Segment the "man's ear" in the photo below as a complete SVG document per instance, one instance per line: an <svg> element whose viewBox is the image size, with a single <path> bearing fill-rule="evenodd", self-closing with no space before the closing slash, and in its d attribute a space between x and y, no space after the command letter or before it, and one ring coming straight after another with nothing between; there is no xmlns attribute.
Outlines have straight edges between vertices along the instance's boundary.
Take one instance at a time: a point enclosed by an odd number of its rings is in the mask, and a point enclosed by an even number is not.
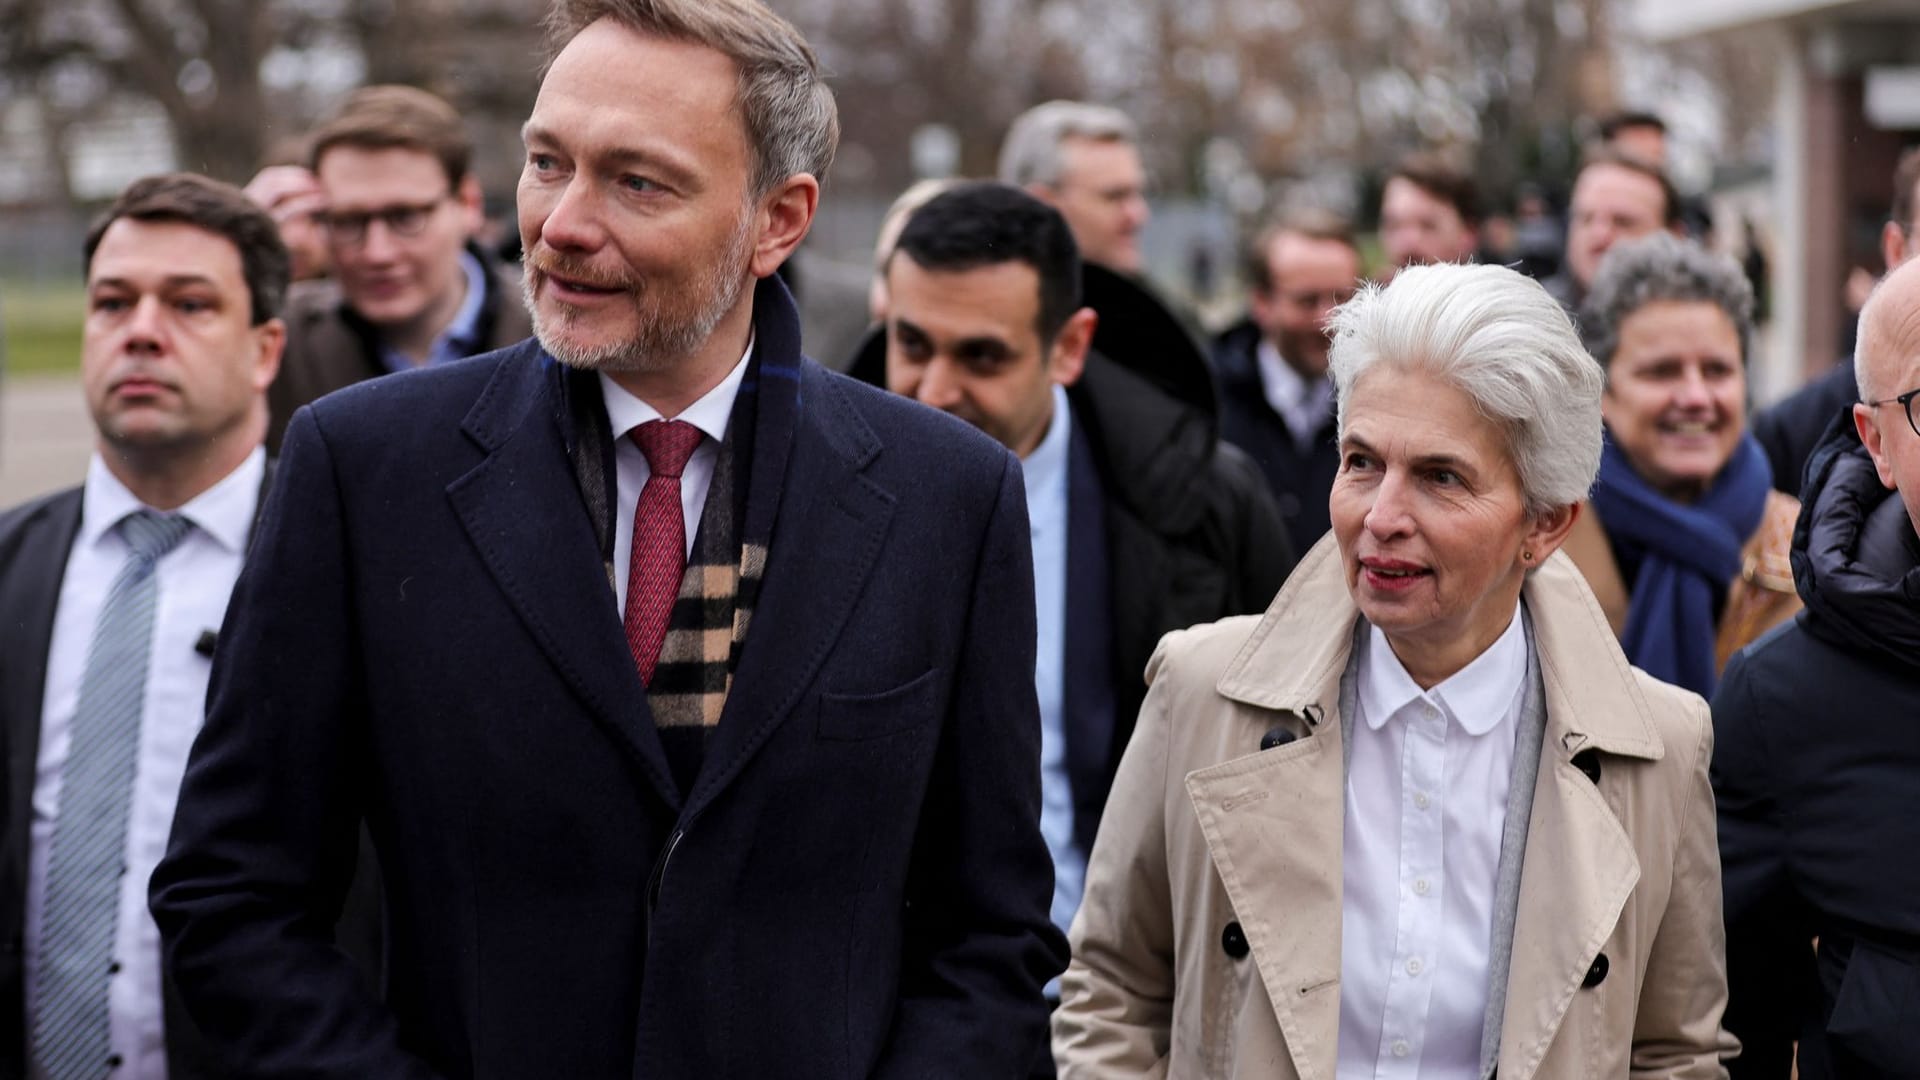
<svg viewBox="0 0 1920 1080"><path fill-rule="evenodd" d="M1854 403L1853 408L1853 418L1858 435L1871 456L1883 486L1891 490L1897 490L1897 485L1890 461L1883 452L1882 436L1873 407L1862 403Z"/></svg>
<svg viewBox="0 0 1920 1080"><path fill-rule="evenodd" d="M269 320L254 328L256 351L251 379L256 392L264 393L275 379L279 370L286 340L287 329L284 321L277 317Z"/></svg>
<svg viewBox="0 0 1920 1080"><path fill-rule="evenodd" d="M460 182L454 194L461 213L466 232L469 237L479 234L485 223L484 198L482 189L476 177L470 173Z"/></svg>
<svg viewBox="0 0 1920 1080"><path fill-rule="evenodd" d="M1885 270L1889 272L1906 260L1908 254L1909 236L1899 223L1887 221L1881 231L1880 244Z"/></svg>
<svg viewBox="0 0 1920 1080"><path fill-rule="evenodd" d="M1073 385L1084 371L1085 362L1097 324L1098 316L1093 309L1083 307L1070 316L1050 347L1048 361L1051 381L1065 387Z"/></svg>
<svg viewBox="0 0 1920 1080"><path fill-rule="evenodd" d="M818 180L809 173L796 173L785 180L759 201L756 211L757 236L748 268L757 279L770 276L791 256L808 233L818 205L820 189Z"/></svg>
<svg viewBox="0 0 1920 1080"><path fill-rule="evenodd" d="M1028 194L1050 206L1057 206L1057 192L1053 186L1038 182L1030 182L1021 189Z"/></svg>
<svg viewBox="0 0 1920 1080"><path fill-rule="evenodd" d="M1276 290L1263 288L1255 284L1248 287L1248 297L1249 313L1256 325L1262 328L1272 325L1274 321L1274 308L1276 301Z"/></svg>

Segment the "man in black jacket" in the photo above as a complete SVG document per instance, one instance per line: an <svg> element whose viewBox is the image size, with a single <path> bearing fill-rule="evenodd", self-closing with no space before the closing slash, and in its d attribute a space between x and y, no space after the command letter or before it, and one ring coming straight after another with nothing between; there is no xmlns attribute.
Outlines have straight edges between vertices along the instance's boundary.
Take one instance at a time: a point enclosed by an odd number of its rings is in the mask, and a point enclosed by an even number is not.
<svg viewBox="0 0 1920 1080"><path fill-rule="evenodd" d="M1298 212L1281 217L1258 233L1245 266L1251 284L1249 317L1217 338L1212 354L1221 389L1221 437L1245 451L1257 463L1272 489L1295 551L1303 554L1329 530L1328 498L1340 458L1335 442L1335 402L1327 368L1329 344L1325 326L1333 309L1354 295L1361 263L1349 225L1341 218L1326 213Z"/></svg>
<svg viewBox="0 0 1920 1080"><path fill-rule="evenodd" d="M482 221L482 193L470 169L473 148L458 113L446 101L413 86L370 86L354 92L313 134L310 161L327 202L324 221L334 277L295 286L287 302L288 343L281 372L270 392L269 450L277 451L292 413L300 406L345 386L381 375L486 352L521 341L532 333L517 274L499 266L471 239Z"/></svg>
<svg viewBox="0 0 1920 1080"><path fill-rule="evenodd" d="M265 392L280 359L289 258L273 221L236 188L188 173L136 180L91 229L86 241L88 311L82 335L82 375L97 444L84 484L0 514L0 752L8 766L0 800L0 1076L213 1078L232 1075L211 1060L161 972L158 928L145 911L146 879L164 847L189 746L200 728L211 654L270 470L260 444L267 422Z"/></svg>
<svg viewBox="0 0 1920 1080"><path fill-rule="evenodd" d="M1920 603L1920 298L1920 262L1908 262L1885 280L1863 311L1857 352L1862 403L1835 421L1810 461L1792 559L1805 613L1734 657L1712 702L1717 742L1713 766L1724 880L1730 997L1725 1023L1746 1048L1732 1066L1735 1077L1789 1077L1796 1039L1801 1078L1920 1075L1920 1028L1914 1024L1920 973L1920 872L1920 818L1911 812L1912 793L1920 786Z"/></svg>
<svg viewBox="0 0 1920 1080"><path fill-rule="evenodd" d="M1830 371L1755 416L1751 427L1773 466L1775 488L1798 498L1806 464L1815 445L1836 414L1856 400L1856 377L1852 357L1844 357ZM1894 196L1890 216L1881 231L1881 252L1889 272L1920 252L1920 170L1920 147L1909 149L1900 159L1894 178Z"/></svg>
<svg viewBox="0 0 1920 1080"><path fill-rule="evenodd" d="M1258 473L1243 454L1217 441L1212 417L1173 399L1089 349L1097 315L1081 304L1079 256L1061 214L1010 185L976 182L947 191L913 213L886 268L891 303L887 326L886 379L889 389L968 420L1022 457L1032 535L1039 635L1036 681L1042 712L1043 830L1055 859L1054 921L1065 930L1077 908L1086 861L1113 776L1145 690L1141 672L1160 635L1192 624L1265 609L1292 566L1292 552Z"/></svg>

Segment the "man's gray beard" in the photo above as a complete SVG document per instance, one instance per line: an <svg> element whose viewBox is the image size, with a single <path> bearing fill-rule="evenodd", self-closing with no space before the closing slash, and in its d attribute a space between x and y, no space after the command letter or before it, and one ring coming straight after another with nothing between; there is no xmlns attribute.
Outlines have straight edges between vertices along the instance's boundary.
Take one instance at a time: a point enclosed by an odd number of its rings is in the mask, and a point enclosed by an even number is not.
<svg viewBox="0 0 1920 1080"><path fill-rule="evenodd" d="M711 297L711 301L684 320L672 321L648 314L646 285L640 286L640 325L637 338L587 347L572 344L553 331L568 331L575 318L573 310L562 303L559 327L548 327L536 302L533 265L528 261L523 271L523 300L531 318L535 337L550 356L569 367L594 371L653 373L670 369L706 342L720 322L737 303L751 276L744 269L751 218L745 215L729 240L725 257L711 265L692 287L693 294Z"/></svg>

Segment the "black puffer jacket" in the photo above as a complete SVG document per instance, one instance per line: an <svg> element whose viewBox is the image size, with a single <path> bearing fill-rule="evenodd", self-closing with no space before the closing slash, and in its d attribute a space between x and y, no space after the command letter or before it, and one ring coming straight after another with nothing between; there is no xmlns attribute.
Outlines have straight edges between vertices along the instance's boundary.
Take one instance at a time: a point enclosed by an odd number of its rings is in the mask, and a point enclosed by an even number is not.
<svg viewBox="0 0 1920 1080"><path fill-rule="evenodd" d="M1792 559L1805 612L1736 656L1712 701L1717 742L1712 773L1718 805L1728 940L1730 1003L1725 1023L1747 1048L1731 1066L1734 1077L1789 1077L1793 1039L1800 1040L1800 1077L1920 1076L1920 845L1920 815L1913 812L1920 785L1920 539L1900 497L1882 486L1848 416L1831 425L1811 458Z"/></svg>

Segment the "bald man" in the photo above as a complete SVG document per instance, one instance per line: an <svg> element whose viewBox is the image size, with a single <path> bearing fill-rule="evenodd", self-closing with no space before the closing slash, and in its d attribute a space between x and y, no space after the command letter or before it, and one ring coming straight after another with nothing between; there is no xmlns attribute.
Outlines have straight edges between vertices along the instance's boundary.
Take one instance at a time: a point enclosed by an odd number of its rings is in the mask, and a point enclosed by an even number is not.
<svg viewBox="0 0 1920 1080"><path fill-rule="evenodd" d="M1862 312L1856 359L1860 402L1834 420L1809 462L1792 564L1806 613L1734 657L1713 700L1717 746L1713 763L1724 880L1730 995L1725 1024L1746 1047L1731 1067L1733 1077L1789 1077L1797 1038L1799 1077L1920 1076L1920 1029L1914 1025L1914 992L1920 982L1920 860L1920 815L1912 814L1912 793L1920 788L1920 602L1920 319L1920 261L1907 261L1882 282Z"/></svg>

